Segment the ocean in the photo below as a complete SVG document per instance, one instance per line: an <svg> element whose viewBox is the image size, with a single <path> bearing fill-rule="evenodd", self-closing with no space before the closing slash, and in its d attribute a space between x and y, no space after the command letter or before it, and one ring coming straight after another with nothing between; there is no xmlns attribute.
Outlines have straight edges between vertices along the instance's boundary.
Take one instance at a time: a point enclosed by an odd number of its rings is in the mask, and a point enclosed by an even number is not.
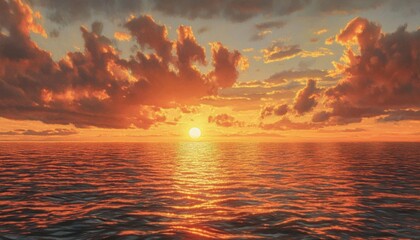
<svg viewBox="0 0 420 240"><path fill-rule="evenodd" d="M420 236L420 143L222 143L200 142L168 143L4 143L0 144L0 239L284 239L401 238L413 239Z"/></svg>

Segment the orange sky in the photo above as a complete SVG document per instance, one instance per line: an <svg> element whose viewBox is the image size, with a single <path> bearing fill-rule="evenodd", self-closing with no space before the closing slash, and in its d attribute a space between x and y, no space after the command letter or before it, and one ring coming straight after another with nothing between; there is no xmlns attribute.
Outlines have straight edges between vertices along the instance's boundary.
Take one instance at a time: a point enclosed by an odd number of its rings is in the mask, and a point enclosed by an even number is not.
<svg viewBox="0 0 420 240"><path fill-rule="evenodd" d="M403 8L392 1L347 1L340 3L320 0L304 1L246 1L230 0L220 3L213 1L201 1L199 7L192 1L177 2L160 0L152 1L110 1L108 9L91 1L70 5L66 2L9 0L0 0L0 141L189 141L188 130L192 127L199 127L203 134L200 141L420 141L420 32L417 20L420 13L420 3L407 0Z"/></svg>

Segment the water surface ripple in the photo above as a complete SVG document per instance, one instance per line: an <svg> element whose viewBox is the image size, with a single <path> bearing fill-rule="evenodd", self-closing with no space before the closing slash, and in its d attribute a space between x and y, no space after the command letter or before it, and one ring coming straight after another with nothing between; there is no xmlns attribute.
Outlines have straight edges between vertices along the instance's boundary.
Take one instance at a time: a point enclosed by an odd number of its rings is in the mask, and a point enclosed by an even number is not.
<svg viewBox="0 0 420 240"><path fill-rule="evenodd" d="M366 238L415 238L420 236L420 143L219 143L188 142L180 143L0 143L0 235L2 239L227 239L255 239L280 238L293 239Z"/></svg>

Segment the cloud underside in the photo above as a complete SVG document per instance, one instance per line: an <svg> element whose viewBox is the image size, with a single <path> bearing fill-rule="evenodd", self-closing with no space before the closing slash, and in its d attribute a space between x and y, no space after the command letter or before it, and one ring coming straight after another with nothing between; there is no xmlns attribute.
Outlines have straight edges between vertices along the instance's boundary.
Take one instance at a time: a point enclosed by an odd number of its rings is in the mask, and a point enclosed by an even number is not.
<svg viewBox="0 0 420 240"><path fill-rule="evenodd" d="M0 136L65 136L74 135L78 133L77 131L73 129L68 129L59 128L55 129L42 130L22 129L17 129L13 131L1 132L0 131Z"/></svg>
<svg viewBox="0 0 420 240"><path fill-rule="evenodd" d="M223 18L230 21L237 22L242 22L257 16L286 16L298 12L303 12L306 14L349 14L364 10L373 9L385 4L385 1L377 0L363 1L365 0L341 1L317 0L249 0L245 1L241 0L179 0L175 1L171 0L155 0L151 1L137 0L75 0L71 1L63 0L30 0L29 2L35 6L41 6L48 9L48 14L47 16L50 20L63 25L76 21L89 19L98 14L102 14L112 19L119 18L124 18L129 14L152 10L168 16L176 16L191 19L210 19Z"/></svg>
<svg viewBox="0 0 420 240"><path fill-rule="evenodd" d="M123 24L124 31L116 33L114 37L121 41L134 40L142 51L135 51L129 59L122 58L109 39L102 34L102 23L94 22L90 28L80 27L84 43L84 51L69 52L63 59L54 62L50 53L40 48L30 37L31 33L47 35L30 6L19 0L0 0L0 110L0 117L21 120L36 120L51 124L73 124L77 127L126 128L136 127L146 129L160 123L174 124L167 120L164 109L199 103L222 107L228 103L242 107L262 108L259 116L254 117L262 122L252 125L267 130L316 129L328 126L359 122L366 118L375 118L380 122L411 120L420 121L420 29L409 33L404 25L392 33L384 33L378 24L363 18L354 18L331 40L346 47L344 61L335 63L335 70L341 78L336 84L318 86L320 81L332 80L327 71L319 70L284 71L274 74L266 80L252 83L259 86L252 87L245 84L236 83L240 69L247 68L246 59L237 51L228 49L219 42L210 43L211 56L206 56L205 48L198 43L190 26L178 26L176 40L169 39L167 26L156 23L149 15L131 18ZM240 22L258 15L269 15L274 12L279 15L286 15L304 9L307 2L317 11L332 13L378 7L381 1L352 1L326 4L327 1L244 1L231 0L227 1L172 1L156 0L152 8L169 15L182 15L190 19L221 17ZM69 6L68 1L43 1L31 0L32 4L46 6L59 22L65 24L77 18L87 18L96 11L107 13L110 8L128 14L133 7L144 8L143 3L132 1L108 1L108 7L101 1L74 1L80 3ZM296 57L314 57L332 54L330 50L322 48L311 51L304 50L298 45L274 42L263 51L264 61L268 63L281 61ZM247 127L252 126L226 113L208 117L208 122L223 127ZM261 31L284 26L285 22L273 21L257 24L255 28ZM282 101L263 105L252 100L270 97L274 99L289 98L289 102ZM71 16L61 16L65 7L77 12L79 5L86 7L85 11ZM220 90L234 94L239 88L249 89L248 93L241 96L219 95ZM212 66L208 72L201 71L201 66ZM250 92L263 87L265 92ZM15 135L26 135L24 131L18 131ZM292 119L305 119L295 123ZM188 6L181 14L182 6ZM274 118L279 118L272 122L266 122Z"/></svg>
<svg viewBox="0 0 420 240"><path fill-rule="evenodd" d="M213 123L221 127L243 127L245 126L245 122L237 120L236 119L236 118L228 114L219 114L217 115L208 117L208 123Z"/></svg>
<svg viewBox="0 0 420 240"><path fill-rule="evenodd" d="M148 53L138 51L128 59L121 58L119 53L112 45L110 40L101 34L102 24L98 22L93 23L90 31L84 27L80 29L85 45L85 52L70 52L62 59L56 62L51 57L50 53L39 48L30 38L30 32L46 35L45 30L36 21L36 15L29 6L19 0L0 0L0 27L8 32L0 35L0 116L11 119L38 120L46 123L73 124L78 127L96 126L106 128L126 128L131 127L148 128L156 123L165 122L166 118L160 108L169 107L176 103L191 103L204 96L217 94L218 89L233 86L238 76L238 68L244 67L245 60L238 51L230 51L219 42L211 43L211 64L214 68L206 73L201 72L195 65L208 65L204 48L198 44L191 28L187 26L181 26L177 29L178 39L174 41L169 40L166 26L157 24L150 15L130 19L124 26L132 37L142 49L146 49Z"/></svg>
<svg viewBox="0 0 420 240"><path fill-rule="evenodd" d="M365 118L371 118L376 117L377 121L382 122L409 120L420 121L420 30L408 32L405 26L400 27L393 33L383 33L380 26L363 18L355 18L349 22L345 28L334 38L336 42L346 47L345 62L335 63L336 69L344 76L336 85L323 89L317 89L315 80L308 80L306 87L299 91L296 96L293 108L295 110L293 114L301 115L312 112L312 122L291 122L286 116L274 123L262 124L263 129L275 129L279 130L296 129L314 129L329 126L361 122ZM280 109L279 106L270 107L268 112L266 106L262 111L262 116L276 115L274 109ZM272 76L272 81L283 81L281 77ZM322 99L322 110L314 110ZM356 53L353 49L355 45L358 49Z"/></svg>
<svg viewBox="0 0 420 240"><path fill-rule="evenodd" d="M348 61L343 64L337 64L337 68L343 70L344 78L336 85L325 90L326 106L331 109L319 114L324 115L324 119L351 121L359 121L365 117L373 117L383 115L389 115L384 119L413 119L413 112L418 112L420 106L420 30L408 33L405 26L398 28L396 32L388 34L382 32L380 26L363 18L354 18L336 37L336 41L348 47L346 56ZM352 52L352 44L358 45L359 53Z"/></svg>

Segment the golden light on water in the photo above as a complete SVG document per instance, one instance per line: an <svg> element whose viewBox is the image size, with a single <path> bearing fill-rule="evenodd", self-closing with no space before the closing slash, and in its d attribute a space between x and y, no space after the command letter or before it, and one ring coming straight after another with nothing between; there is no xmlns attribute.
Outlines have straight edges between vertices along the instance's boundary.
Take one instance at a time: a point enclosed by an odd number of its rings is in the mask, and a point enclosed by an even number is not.
<svg viewBox="0 0 420 240"><path fill-rule="evenodd" d="M194 127L190 129L189 132L189 136L194 139L196 139L200 138L201 134L201 130L199 128L195 127Z"/></svg>

